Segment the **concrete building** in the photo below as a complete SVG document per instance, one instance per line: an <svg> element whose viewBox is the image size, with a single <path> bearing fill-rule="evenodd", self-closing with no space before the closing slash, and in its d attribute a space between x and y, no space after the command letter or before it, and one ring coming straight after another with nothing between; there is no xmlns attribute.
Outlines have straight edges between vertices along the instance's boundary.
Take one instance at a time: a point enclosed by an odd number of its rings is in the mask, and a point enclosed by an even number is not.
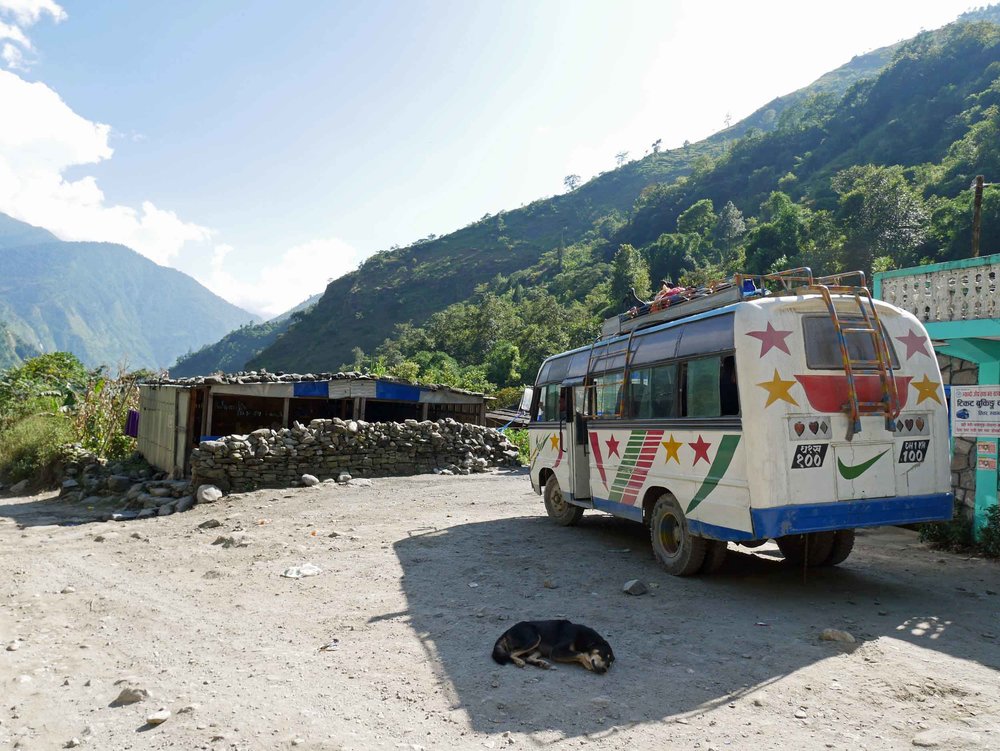
<svg viewBox="0 0 1000 751"><path fill-rule="evenodd" d="M923 322L932 340L940 365L947 394L952 386L995 386L1000 384L1000 296L997 289L997 274L1000 270L1000 254L878 273L874 277L873 295L912 313ZM953 437L952 479L955 496L973 522L973 533L977 535L986 521L987 511L998 503L997 434L974 437Z"/></svg>
<svg viewBox="0 0 1000 751"><path fill-rule="evenodd" d="M357 419L372 422L400 422L407 419L428 420L448 418L467 423L485 425L486 403L485 395L438 385L419 385L354 373L310 375L252 373L230 375L148 381L140 385L140 413L138 433L138 449L151 464L178 477L188 476L190 453L202 440L236 434L247 434L259 428L280 429L319 418Z"/></svg>

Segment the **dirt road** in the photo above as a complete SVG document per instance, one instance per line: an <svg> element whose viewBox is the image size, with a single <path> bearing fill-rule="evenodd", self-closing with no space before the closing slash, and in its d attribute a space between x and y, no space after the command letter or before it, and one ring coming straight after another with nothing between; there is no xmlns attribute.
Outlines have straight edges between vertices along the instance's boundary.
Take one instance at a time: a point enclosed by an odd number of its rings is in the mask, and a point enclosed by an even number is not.
<svg viewBox="0 0 1000 751"><path fill-rule="evenodd" d="M550 525L523 472L463 477L428 476L374 480L371 487L322 486L236 495L172 516L132 522L59 525L77 514L43 498L0 500L0 748L53 749L75 742L92 749L420 749L543 748L800 749L999 748L1000 729L1000 568L994 563L931 551L907 531L892 529L860 533L853 556L839 568L803 573L784 566L773 544L752 552L732 547L724 570L706 578L676 579L657 569L643 527L591 513L574 529ZM618 662L603 677L569 665L550 671L497 666L488 657L495 638L517 620L564 617L596 627L613 644ZM111 706L125 684L147 689L151 698L125 706ZM851 646L817 639L824 628L848 630L859 642ZM282 578L285 569L310 563L323 571L307 579ZM646 596L626 596L621 585L635 577L650 585ZM145 718L163 707L172 713L161 725L149 726Z"/></svg>

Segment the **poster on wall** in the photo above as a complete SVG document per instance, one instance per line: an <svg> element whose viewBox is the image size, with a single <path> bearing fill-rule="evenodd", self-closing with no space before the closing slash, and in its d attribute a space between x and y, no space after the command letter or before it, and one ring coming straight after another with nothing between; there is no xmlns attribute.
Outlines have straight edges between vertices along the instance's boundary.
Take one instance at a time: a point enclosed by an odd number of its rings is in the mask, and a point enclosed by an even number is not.
<svg viewBox="0 0 1000 751"><path fill-rule="evenodd" d="M964 437L987 437L1000 436L1000 386L981 386L951 386L951 397L952 435Z"/></svg>

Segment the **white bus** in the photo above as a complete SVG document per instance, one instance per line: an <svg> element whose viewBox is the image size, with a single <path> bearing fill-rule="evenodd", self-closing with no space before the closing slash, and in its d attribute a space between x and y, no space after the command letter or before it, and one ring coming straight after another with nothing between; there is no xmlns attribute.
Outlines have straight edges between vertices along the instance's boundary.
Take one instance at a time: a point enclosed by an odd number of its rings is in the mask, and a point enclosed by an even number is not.
<svg viewBox="0 0 1000 751"><path fill-rule="evenodd" d="M591 345L550 357L541 366L533 392L530 427L532 488L543 496L547 514L560 525L574 525L588 508L647 524L656 558L673 575L715 571L724 560L728 541L753 547L773 538L787 560L807 566L837 565L851 553L855 528L944 520L952 518L948 421L940 371L932 345L922 324L912 314L870 297L861 272L815 279L807 268L763 276L736 276L732 282L658 310L634 309L605 323L603 335Z"/></svg>

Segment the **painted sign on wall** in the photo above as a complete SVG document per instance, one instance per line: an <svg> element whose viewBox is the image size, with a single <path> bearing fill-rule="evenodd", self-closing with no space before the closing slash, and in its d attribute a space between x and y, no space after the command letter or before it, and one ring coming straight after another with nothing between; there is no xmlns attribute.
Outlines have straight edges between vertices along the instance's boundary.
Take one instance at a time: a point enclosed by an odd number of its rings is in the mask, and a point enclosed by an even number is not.
<svg viewBox="0 0 1000 751"><path fill-rule="evenodd" d="M979 385L981 386L951 386L952 436L975 437L1000 436L1000 386Z"/></svg>

